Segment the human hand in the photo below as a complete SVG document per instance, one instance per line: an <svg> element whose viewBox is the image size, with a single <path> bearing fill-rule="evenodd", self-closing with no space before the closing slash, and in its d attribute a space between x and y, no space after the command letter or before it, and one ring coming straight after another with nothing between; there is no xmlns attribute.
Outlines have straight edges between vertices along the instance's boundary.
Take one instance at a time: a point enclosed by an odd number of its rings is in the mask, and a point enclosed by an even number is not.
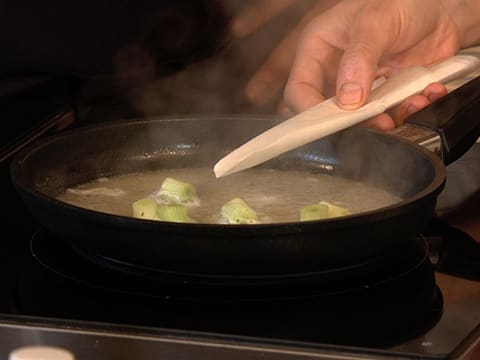
<svg viewBox="0 0 480 360"><path fill-rule="evenodd" d="M411 65L428 65L454 54L461 46L459 29L440 0L425 0L420 2L413 0L345 0L314 18L305 28L300 38L295 58L285 90L285 101L291 111L296 112L304 110L328 97L336 95L339 106L348 109L354 109L363 105L368 97L374 79L380 76L390 76L403 67ZM423 93L412 97L391 111L369 120L363 124L387 130L399 125L405 117L447 93L443 85L436 83L426 88Z"/></svg>
<svg viewBox="0 0 480 360"><path fill-rule="evenodd" d="M284 13L288 11L293 16L298 18L296 25L292 27L270 53L248 81L245 91L246 96L250 103L256 106L261 107L276 101L280 112L285 109L282 94L293 60L299 36L305 24L317 15L339 0L322 0L318 1L296 0L256 0L246 4L233 19L231 26L233 35L238 38L242 38L252 35L265 25Z"/></svg>

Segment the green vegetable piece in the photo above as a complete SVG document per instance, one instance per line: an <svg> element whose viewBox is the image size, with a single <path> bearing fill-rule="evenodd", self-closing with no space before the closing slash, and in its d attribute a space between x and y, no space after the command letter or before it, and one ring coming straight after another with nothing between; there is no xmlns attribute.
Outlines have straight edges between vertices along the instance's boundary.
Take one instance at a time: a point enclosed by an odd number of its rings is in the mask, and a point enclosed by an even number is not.
<svg viewBox="0 0 480 360"><path fill-rule="evenodd" d="M133 213L133 217L138 218L153 220L158 220L157 213L157 203L152 199L148 198L144 198L134 202L132 205Z"/></svg>
<svg viewBox="0 0 480 360"><path fill-rule="evenodd" d="M349 209L334 205L325 201L322 201L318 204L322 204L327 206L328 208L328 217L333 218L331 217L336 217L348 215L350 214L350 210Z"/></svg>
<svg viewBox="0 0 480 360"><path fill-rule="evenodd" d="M161 201L166 204L183 204L197 200L197 193L195 187L189 183L177 180L168 176L164 180L159 191L158 195Z"/></svg>
<svg viewBox="0 0 480 360"><path fill-rule="evenodd" d="M164 221L175 222L195 222L193 219L189 217L187 207L183 205L159 205L156 212L158 220Z"/></svg>
<svg viewBox="0 0 480 360"><path fill-rule="evenodd" d="M230 224L253 224L258 223L257 215L255 211L243 200L239 198L234 198L221 207L221 214L224 219Z"/></svg>
<svg viewBox="0 0 480 360"><path fill-rule="evenodd" d="M329 217L329 208L327 205L323 204L312 204L314 205L309 205L302 208L301 207L300 214L300 221L308 221L324 219Z"/></svg>
<svg viewBox="0 0 480 360"><path fill-rule="evenodd" d="M304 207L300 210L300 220L303 221L318 220L343 216L350 214L349 209L334 205L330 203L325 201L321 201L320 203L316 204L309 205Z"/></svg>

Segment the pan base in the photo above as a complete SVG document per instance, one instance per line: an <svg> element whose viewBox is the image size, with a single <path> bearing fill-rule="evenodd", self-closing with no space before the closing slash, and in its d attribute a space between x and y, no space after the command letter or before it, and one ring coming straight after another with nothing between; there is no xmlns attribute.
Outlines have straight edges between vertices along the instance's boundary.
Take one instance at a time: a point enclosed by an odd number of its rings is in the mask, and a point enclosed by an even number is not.
<svg viewBox="0 0 480 360"><path fill-rule="evenodd" d="M86 252L72 245L72 250L88 262L104 268L130 277L167 284L194 287L221 288L240 289L238 296L245 293L246 289L253 290L257 298L262 289L267 289L269 293L278 288L295 288L297 293L301 293L302 288L307 287L307 294L311 295L312 287L316 288L315 295L330 295L348 292L357 289L374 286L413 271L427 260L428 256L424 242L420 240L414 239L405 245L389 249L388 253L360 262L351 265L313 271L286 274L258 275L226 275L202 273L182 272L174 271L132 263L126 261Z"/></svg>
<svg viewBox="0 0 480 360"><path fill-rule="evenodd" d="M337 284L333 279L327 281L326 274L303 274L284 279L279 278L275 283L262 277L238 284L223 279L223 284L211 283L209 279L182 282L165 275L162 280L157 273L155 278L124 272L102 266L80 256L65 242L44 231L37 232L31 242L32 261L38 270L30 272L42 278L36 291L35 282L24 288L34 288L33 293L22 294L19 286L19 306L25 311L38 307L54 316L80 317L80 319L150 326L279 338L320 341L348 345L391 346L418 335L435 325L443 312L442 295L435 283L433 270L421 242L412 242L402 255L410 252L403 265L397 264L371 278L356 277L349 282L345 279ZM302 282L294 283L297 276Z"/></svg>
<svg viewBox="0 0 480 360"><path fill-rule="evenodd" d="M385 254L354 265L310 272L273 275L219 275L176 272L129 263L115 259L86 253L43 229L34 235L31 243L32 253L37 260L46 267L78 280L83 279L87 282L89 277L86 269L93 269L91 280L96 279L99 273L120 281L113 288L124 289L131 287L148 289L146 293L161 294L168 292L174 294L179 298L234 300L267 299L277 298L288 299L292 293L294 297L331 296L374 288L393 282L397 279L406 277L429 262L427 246L423 239L414 239L395 249L391 249ZM111 284L113 280L109 278L105 283ZM148 288L153 284L153 288ZM162 285L159 289L158 284Z"/></svg>

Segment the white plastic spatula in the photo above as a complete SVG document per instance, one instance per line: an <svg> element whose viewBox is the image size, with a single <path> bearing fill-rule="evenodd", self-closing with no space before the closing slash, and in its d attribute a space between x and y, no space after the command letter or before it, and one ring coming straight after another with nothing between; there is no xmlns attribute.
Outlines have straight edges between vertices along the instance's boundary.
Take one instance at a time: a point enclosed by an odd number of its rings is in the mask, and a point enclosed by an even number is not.
<svg viewBox="0 0 480 360"><path fill-rule="evenodd" d="M283 153L344 129L352 126L381 113L398 104L410 96L421 93L428 85L434 82L446 83L466 75L480 66L480 46L462 50L454 56L429 67L422 67L418 66L405 68L401 70L372 91L366 104L357 110L345 110L338 107L334 97L326 100L282 122L278 125L260 134L230 153L215 164L214 171L217 178L224 176L258 165Z"/></svg>

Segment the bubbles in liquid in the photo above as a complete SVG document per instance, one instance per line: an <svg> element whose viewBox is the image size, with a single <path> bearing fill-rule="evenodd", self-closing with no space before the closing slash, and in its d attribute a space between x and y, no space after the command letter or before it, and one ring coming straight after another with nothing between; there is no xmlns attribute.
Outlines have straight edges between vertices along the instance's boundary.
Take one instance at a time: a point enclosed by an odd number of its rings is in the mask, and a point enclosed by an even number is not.
<svg viewBox="0 0 480 360"><path fill-rule="evenodd" d="M300 209L307 205L325 201L347 208L353 213L363 212L391 205L402 200L400 198L378 188L343 178L325 174L314 174L298 171L287 171L260 169L252 169L217 179L210 168L172 169L164 169L142 173L128 174L107 178L100 178L65 191L58 199L76 206L96 211L126 216L132 216L132 202L157 192L166 176L190 183L196 187L200 202L195 206L189 207L189 215L200 223L221 223L220 210L223 205L234 197L240 197L256 211L260 222L265 223L299 221Z"/></svg>

